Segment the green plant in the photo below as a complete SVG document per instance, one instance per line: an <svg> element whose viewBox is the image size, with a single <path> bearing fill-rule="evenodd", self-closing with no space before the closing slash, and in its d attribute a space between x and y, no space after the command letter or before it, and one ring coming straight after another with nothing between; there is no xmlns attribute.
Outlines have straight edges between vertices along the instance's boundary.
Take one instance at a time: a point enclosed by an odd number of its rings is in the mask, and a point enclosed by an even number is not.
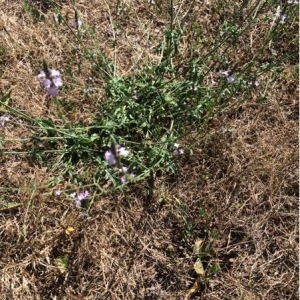
<svg viewBox="0 0 300 300"><path fill-rule="evenodd" d="M91 63L91 76L104 80L104 97L95 101L95 110L92 122L88 125L69 121L63 112L64 100L59 98L55 99L63 125L58 125L47 119L35 119L8 104L9 92L2 99L1 104L16 117L23 119L32 130L32 136L23 139L23 152L37 158L42 165L51 166L53 171L59 171L63 179L100 188L110 179L115 189L123 187L122 166L131 172L130 180L135 182L148 179L156 173L176 173L176 162L178 158L175 145L179 141L186 142L191 132L196 140L214 115L230 105L247 97L255 87L258 76L269 70L274 64L258 67L258 54L254 55L253 59L240 66L234 63L230 57L231 48L237 46L241 38L260 20L259 12L272 7L268 2L256 3L252 6L242 7L240 11L235 7L232 15L220 27L217 37L210 50L202 53L195 52L185 58L182 64L179 47L184 30L185 20L178 20L174 14L173 2L170 1L170 25L157 49L161 56L159 61L140 66L133 74L122 76L116 75L116 66L100 52L84 47L85 33L74 34L74 44L79 46L74 51L74 61L79 57L80 64L85 60ZM105 162L105 153L110 150L115 154L117 144L130 149L130 155L122 158L114 168ZM257 53L261 53L265 50L267 43L278 36L281 22L277 21L276 25L271 28ZM207 74L213 70L218 84L206 84ZM26 2L24 8L36 17L41 18ZM187 156L192 143L183 145ZM237 17L240 12L245 21L240 25ZM64 26L63 18L61 14L59 26ZM43 70L47 73L47 64L43 63ZM292 8L288 7L286 13L293 13ZM250 15L256 10L256 18ZM50 87L52 79L43 79L48 81ZM59 87L63 84L59 76ZM77 10L74 19L78 19ZM12 153L8 149L3 153ZM54 97L58 94L57 88ZM190 49L194 49L193 43Z"/></svg>

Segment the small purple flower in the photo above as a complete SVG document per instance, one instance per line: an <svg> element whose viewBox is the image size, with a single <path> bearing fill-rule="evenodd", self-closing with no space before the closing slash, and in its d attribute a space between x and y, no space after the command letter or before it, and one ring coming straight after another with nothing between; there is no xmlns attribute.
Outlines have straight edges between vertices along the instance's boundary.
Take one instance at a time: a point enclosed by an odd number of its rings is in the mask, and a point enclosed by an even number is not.
<svg viewBox="0 0 300 300"><path fill-rule="evenodd" d="M74 192L75 193L71 193L70 196L71 198L75 198L76 197L76 193Z"/></svg>
<svg viewBox="0 0 300 300"><path fill-rule="evenodd" d="M227 81L230 83L234 82L234 77L231 75L230 74L227 78Z"/></svg>
<svg viewBox="0 0 300 300"><path fill-rule="evenodd" d="M260 85L258 81L256 80L257 81L253 81L249 82L249 85L253 87L258 87Z"/></svg>
<svg viewBox="0 0 300 300"><path fill-rule="evenodd" d="M135 174L132 173L128 174L128 167L124 166L121 166L123 167L119 169L119 173L120 172L122 176L120 178L121 183L124 184L129 181L127 180L130 179L131 179L135 177Z"/></svg>
<svg viewBox="0 0 300 300"><path fill-rule="evenodd" d="M50 96L57 96L59 92L59 87L62 87L63 83L61 78L61 74L60 71L54 69L51 69L47 70L43 70L37 75L38 79L42 81L42 84L43 86L47 91Z"/></svg>
<svg viewBox="0 0 300 300"><path fill-rule="evenodd" d="M294 0L288 0L288 2L286 3L291 4L298 4L298 1Z"/></svg>
<svg viewBox="0 0 300 300"><path fill-rule="evenodd" d="M82 207L81 206L81 202L78 198L76 201L75 199L75 206L78 208Z"/></svg>
<svg viewBox="0 0 300 300"><path fill-rule="evenodd" d="M51 96L56 97L58 95L59 91L56 87L50 87L48 90L48 94Z"/></svg>
<svg viewBox="0 0 300 300"><path fill-rule="evenodd" d="M128 167L124 166L120 169L118 170L122 173L127 173L128 171Z"/></svg>
<svg viewBox="0 0 300 300"><path fill-rule="evenodd" d="M51 80L49 79L44 79L42 82L42 84L45 89L49 89L51 86Z"/></svg>
<svg viewBox="0 0 300 300"><path fill-rule="evenodd" d="M174 145L173 145L175 149L173 152L173 155L176 156L184 154L184 150L181 148L179 143L174 143Z"/></svg>
<svg viewBox="0 0 300 300"><path fill-rule="evenodd" d="M122 184L123 184L127 183L128 179L131 179L135 177L135 174L134 173L126 174L126 173L122 176L121 176L120 180Z"/></svg>
<svg viewBox="0 0 300 300"><path fill-rule="evenodd" d="M85 199L87 196L88 198L89 192L88 191L84 191L86 192L79 193L77 197L78 200L81 201Z"/></svg>
<svg viewBox="0 0 300 300"><path fill-rule="evenodd" d="M59 188L58 190L55 190L54 193L55 196L60 196L62 192Z"/></svg>
<svg viewBox="0 0 300 300"><path fill-rule="evenodd" d="M7 121L8 122L10 120L10 116L7 114L5 114L1 116L0 119L0 125L3 127Z"/></svg>
<svg viewBox="0 0 300 300"><path fill-rule="evenodd" d="M229 75L229 71L222 71L220 72L223 76L224 74L227 78Z"/></svg>
<svg viewBox="0 0 300 300"><path fill-rule="evenodd" d="M82 21L82 20L78 18L76 19L72 22L72 26L77 29L81 29L79 28L81 27L83 22Z"/></svg>
<svg viewBox="0 0 300 300"><path fill-rule="evenodd" d="M286 15L284 14L282 13L284 12L279 11L274 15L280 19L280 23L283 24L285 23L286 19Z"/></svg>
<svg viewBox="0 0 300 300"><path fill-rule="evenodd" d="M77 198L76 195L76 193L74 193L70 195L72 198L76 198L75 200L75 206L79 208L80 206L81 208L82 202L82 201L88 197L89 196L89 192L87 191L86 191L79 193L77 196Z"/></svg>
<svg viewBox="0 0 300 300"><path fill-rule="evenodd" d="M110 151L106 151L104 156L107 163L111 166L116 164L116 158L114 154L113 155L112 151L108 150Z"/></svg>
<svg viewBox="0 0 300 300"><path fill-rule="evenodd" d="M122 184L126 183L127 181L126 177L124 174L120 179Z"/></svg>
<svg viewBox="0 0 300 300"><path fill-rule="evenodd" d="M283 24L285 23L286 19L286 15L282 14L281 13L280 19L280 23Z"/></svg>
<svg viewBox="0 0 300 300"><path fill-rule="evenodd" d="M176 156L184 154L184 150L182 149L177 149L173 151L173 155Z"/></svg>
<svg viewBox="0 0 300 300"><path fill-rule="evenodd" d="M53 85L57 88L61 87L63 85L62 80L60 77L56 77L52 79L52 81Z"/></svg>
<svg viewBox="0 0 300 300"><path fill-rule="evenodd" d="M50 78L56 78L61 76L60 71L54 69L50 69L49 71L50 75Z"/></svg>
<svg viewBox="0 0 300 300"><path fill-rule="evenodd" d="M123 156L125 157L129 155L130 153L131 152L124 147L122 147L119 145L116 146L117 153L119 156Z"/></svg>
<svg viewBox="0 0 300 300"><path fill-rule="evenodd" d="M46 73L44 71L40 71L40 72L37 76L38 79L41 80L45 79L46 77Z"/></svg>
<svg viewBox="0 0 300 300"><path fill-rule="evenodd" d="M225 76L226 76L227 80L229 83L233 83L235 79L234 78L230 71L221 71L220 73Z"/></svg>

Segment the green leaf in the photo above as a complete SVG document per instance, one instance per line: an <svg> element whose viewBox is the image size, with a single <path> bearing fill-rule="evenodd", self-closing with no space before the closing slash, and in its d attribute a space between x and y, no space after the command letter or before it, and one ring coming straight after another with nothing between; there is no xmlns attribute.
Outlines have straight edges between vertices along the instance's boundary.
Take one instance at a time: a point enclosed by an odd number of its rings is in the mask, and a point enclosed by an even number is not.
<svg viewBox="0 0 300 300"><path fill-rule="evenodd" d="M0 102L0 113L1 111L5 111L7 110L2 108L2 104L6 109L7 107L9 104L9 102L11 94L11 90L9 90L5 95L1 97Z"/></svg>
<svg viewBox="0 0 300 300"><path fill-rule="evenodd" d="M56 265L57 265L58 269L61 274L64 274L66 271L68 267L68 255L65 255L65 256L58 258L54 260Z"/></svg>
<svg viewBox="0 0 300 300"><path fill-rule="evenodd" d="M213 264L210 269L210 273L214 274L218 274L216 273L220 272L221 268L219 264L220 263L213 263Z"/></svg>

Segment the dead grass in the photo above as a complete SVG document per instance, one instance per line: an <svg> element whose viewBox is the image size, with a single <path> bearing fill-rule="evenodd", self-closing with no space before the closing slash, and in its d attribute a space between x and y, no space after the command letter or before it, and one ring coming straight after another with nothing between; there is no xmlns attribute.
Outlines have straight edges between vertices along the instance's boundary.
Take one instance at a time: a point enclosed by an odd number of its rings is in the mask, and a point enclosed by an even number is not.
<svg viewBox="0 0 300 300"><path fill-rule="evenodd" d="M0 207L1 299L184 299L196 278L193 268L195 240L200 237L215 250L204 257L204 266L217 261L222 270L200 289L194 299L250 299L298 299L298 88L295 66L288 60L280 77L267 87L264 104L254 95L248 102L237 104L211 122L206 135L195 144L193 156L182 158L178 176L156 178L153 196L149 197L147 185L137 185L132 192L96 197L91 220L83 219L66 199L53 196L47 185L49 178L57 176L24 157L9 155L1 156L1 201L21 204L14 208ZM47 100L34 76L39 70L43 58L54 67L65 66L69 68L64 78L72 88L61 96L76 108L69 113L70 119L88 122L93 115L93 97L102 97L100 78L99 88L82 101L82 88L92 69L92 65L83 65L79 76L77 67L72 65L71 50L76 47L69 31L59 32L52 17L53 11L45 11L47 22L37 23L23 11L19 1L1 1L0 13L1 37L4 54L0 61L1 69L0 94L13 87L11 104L36 117L43 116L58 121L56 106ZM118 61L117 73L122 75L134 72L135 67L146 61L156 61L161 58L153 51L153 46L168 26L166 8L159 4L157 9L141 1L120 1L119 4L96 1L78 1L77 9L92 28L84 43L92 49L98 49L110 59ZM206 41L213 41L214 23L225 17L215 11L213 6L196 6L193 15L211 35ZM31 131L15 122L1 129L1 137L10 138L26 137ZM60 273L55 260L68 255L68 271ZM6 142L6 147L20 150L20 143ZM71 5L63 4L63 11L66 17L71 10ZM242 63L251 54L245 50L240 58ZM69 236L65 231L68 225L75 228ZM153 36L153 45L147 42L149 34ZM183 36L183 45L189 42L189 37ZM117 38L117 47L114 46L115 34ZM62 188L71 188L67 182ZM278 56L283 54L277 49ZM187 11L188 5L182 6Z"/></svg>

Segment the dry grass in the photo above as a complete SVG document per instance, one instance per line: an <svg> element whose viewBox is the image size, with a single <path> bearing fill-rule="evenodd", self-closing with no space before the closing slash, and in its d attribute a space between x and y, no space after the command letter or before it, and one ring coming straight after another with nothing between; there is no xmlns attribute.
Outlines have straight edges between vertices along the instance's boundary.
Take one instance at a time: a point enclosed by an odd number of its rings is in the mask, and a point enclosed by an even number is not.
<svg viewBox="0 0 300 300"><path fill-rule="evenodd" d="M194 299L245 299L298 299L298 87L295 69L297 62L291 57L284 67L284 72L266 88L264 104L254 95L249 101L235 105L212 121L205 136L195 144L193 156L183 158L180 164L180 173L175 176L155 178L153 195L148 195L148 186L139 184L130 192L96 197L91 220L82 219L66 199L53 196L47 185L49 178L58 176L23 156L1 155L1 201L20 203L16 208L0 207L1 299L185 299L196 278L193 268L195 240L200 237L213 250L204 257L204 267L218 262L222 270L199 289ZM12 104L35 117L43 116L59 122L55 105L46 98L34 76L39 70L43 58L54 67L63 65L69 70L64 78L71 88L61 96L76 109L64 112L72 119L88 123L93 116L93 97L102 98L100 78L98 90L92 91L89 97L83 98L82 87L93 67L85 62L79 74L77 66L73 66L71 52L77 45L71 42L71 33L58 31L51 11L44 10L48 21L36 23L22 8L19 1L0 1L1 54L0 91L2 95L12 86ZM77 8L92 30L85 42L90 48L98 49L110 59L117 61L117 73L121 75L131 73L143 61L157 61L161 58L155 54L153 47L168 24L167 9L162 5L157 9L141 1L121 1L114 3L94 1L78 1ZM213 40L214 24L224 17L214 10L214 0L209 7L196 2L193 14L211 35L207 37L208 45ZM16 120L1 129L1 138L25 138L30 132ZM68 255L68 271L60 273L55 259ZM243 63L251 54L246 40L240 58ZM191 35L183 37L182 53L186 52L185 45L191 40L196 44L198 40ZM73 6L61 0L64 14L68 16ZM5 142L6 149L20 149L18 142ZM287 47L283 36L283 48L292 54L296 51ZM75 228L69 236L65 231L68 225ZM183 17L189 6L185 4L179 17ZM149 34L153 36L153 46L147 42ZM60 188L71 188L68 182ZM117 43L115 48L114 37L117 33ZM265 83L272 77L266 74ZM277 57L282 55L279 47ZM37 7L39 1L32 1ZM294 40L289 45L295 46Z"/></svg>

